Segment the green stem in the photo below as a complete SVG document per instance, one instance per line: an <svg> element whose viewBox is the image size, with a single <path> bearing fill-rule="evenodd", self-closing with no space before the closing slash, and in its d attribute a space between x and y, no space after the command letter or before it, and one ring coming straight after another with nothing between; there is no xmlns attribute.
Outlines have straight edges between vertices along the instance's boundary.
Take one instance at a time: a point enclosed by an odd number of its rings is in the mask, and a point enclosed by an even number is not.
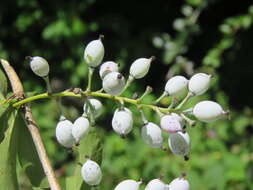
<svg viewBox="0 0 253 190"><path fill-rule="evenodd" d="M177 101L175 97L174 98L173 96L170 104L168 108L172 109L174 106L176 102Z"/></svg>
<svg viewBox="0 0 253 190"><path fill-rule="evenodd" d="M144 125L145 125L149 122L148 121L146 118L143 110L142 107L140 107L138 108L141 115L141 118Z"/></svg>
<svg viewBox="0 0 253 190"><path fill-rule="evenodd" d="M124 92L130 85L134 80L134 77L130 75L129 76L129 77L124 88L120 94L124 93Z"/></svg>
<svg viewBox="0 0 253 190"><path fill-rule="evenodd" d="M87 98L86 97L85 101L87 108L86 106L87 110L85 110L90 120L91 124L91 126L94 126L95 124L94 111L95 113L94 108L90 102L91 101Z"/></svg>
<svg viewBox="0 0 253 190"><path fill-rule="evenodd" d="M158 104L164 97L168 95L168 94L165 90L162 95L155 101L155 104Z"/></svg>
<svg viewBox="0 0 253 190"><path fill-rule="evenodd" d="M196 122L193 120L192 120L186 116L182 113L179 115L191 126L195 126Z"/></svg>
<svg viewBox="0 0 253 190"><path fill-rule="evenodd" d="M188 92L187 96L183 99L181 103L176 107L176 109L180 109L193 95L191 92Z"/></svg>
<svg viewBox="0 0 253 190"><path fill-rule="evenodd" d="M92 77L94 72L94 68L90 67L88 69L89 74L88 72L88 83L86 91L89 91L87 92L91 91Z"/></svg>
<svg viewBox="0 0 253 190"><path fill-rule="evenodd" d="M141 97L136 100L140 102L144 97L152 92L152 87L148 86L147 86L145 91Z"/></svg>
<svg viewBox="0 0 253 190"><path fill-rule="evenodd" d="M47 91L50 95L52 92L52 90L49 78L49 76L47 76L43 77L43 78L46 83L47 89Z"/></svg>
<svg viewBox="0 0 253 190"><path fill-rule="evenodd" d="M64 116L63 107L61 101L61 97L57 97L55 100L57 105L60 112L60 115L63 116Z"/></svg>
<svg viewBox="0 0 253 190"><path fill-rule="evenodd" d="M97 92L92 92L86 91L81 95L82 94L75 94L74 92L64 91L63 92L55 93L51 94L45 93L37 95L30 97L24 99L14 103L12 106L16 108L19 107L24 104L27 103L37 100L42 99L52 98L59 97L76 97L81 98L84 96L82 95L88 96L98 97L115 100L119 101L123 101L124 103L128 103L141 106L142 107L150 108L151 109L155 111L157 109L163 113L168 113L172 112L179 113L181 112L178 110L156 106L152 104L147 104L141 103L137 100L129 98L118 96L114 96L109 94Z"/></svg>

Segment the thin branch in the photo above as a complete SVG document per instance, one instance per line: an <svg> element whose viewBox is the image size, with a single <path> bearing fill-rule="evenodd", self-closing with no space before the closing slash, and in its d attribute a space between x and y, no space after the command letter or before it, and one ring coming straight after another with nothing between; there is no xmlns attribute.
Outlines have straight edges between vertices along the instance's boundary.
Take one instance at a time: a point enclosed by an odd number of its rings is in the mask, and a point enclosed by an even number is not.
<svg viewBox="0 0 253 190"><path fill-rule="evenodd" d="M140 105L138 106L149 108L155 111L157 110L157 109L163 113L171 113L169 112L181 113L181 110L176 110L171 108L167 108L161 107L151 104L146 104L142 103L135 99L128 98L120 96L114 96L109 94L98 92L83 92L81 96L81 94L75 94L74 92L66 91L62 91L64 92L54 93L49 95L48 93L44 93L40 94L21 100L17 102L12 105L14 107L18 107L22 105L36 100L49 98L60 97L75 97L82 98L84 94L84 96L100 97L103 98L115 100L136 105Z"/></svg>
<svg viewBox="0 0 253 190"><path fill-rule="evenodd" d="M24 93L23 87L20 80L15 71L6 60L0 59L0 61L10 81L12 89L14 94L19 95L25 94Z"/></svg>
<svg viewBox="0 0 253 190"><path fill-rule="evenodd" d="M39 157L40 161L42 164L44 171L49 183L51 190L59 190L61 189L59 184L57 180L50 162L47 155L41 136L35 120L34 119L32 115L31 109L29 105L30 104L24 104L22 107L23 115L27 125L28 129L31 134L34 143ZM0 61L8 77L12 87L12 89L15 95L19 98L24 98L24 92L22 84L18 76L12 66L6 60L0 59Z"/></svg>

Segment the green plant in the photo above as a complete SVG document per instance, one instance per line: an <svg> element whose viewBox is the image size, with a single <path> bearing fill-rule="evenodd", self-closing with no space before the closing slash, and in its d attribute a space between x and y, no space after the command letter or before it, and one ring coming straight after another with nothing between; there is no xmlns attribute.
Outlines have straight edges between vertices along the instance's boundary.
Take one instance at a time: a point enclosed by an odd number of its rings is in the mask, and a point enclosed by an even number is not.
<svg viewBox="0 0 253 190"><path fill-rule="evenodd" d="M11 122L6 124L6 137L2 140L8 142L8 138L14 138L13 143L15 142L14 131L9 132L8 130L14 130L13 126L17 117L21 114L30 132L41 163L47 178L50 188L54 190L60 189L60 185L57 181L47 155L35 121L32 115L29 103L36 100L48 98L54 99L59 106L60 112L60 120L56 128L56 137L59 143L65 147L71 148L78 153L77 163L83 163L89 158L101 165L102 157L102 148L98 134L98 129L93 126L88 135L88 125L95 126L95 120L101 107L101 103L97 103L90 97L98 97L112 100L117 103L118 109L113 118L118 120L113 122L114 128L120 131L119 134L125 137L130 131L132 127L132 112L123 106L127 103L135 105L139 112L144 125L142 129L142 137L145 143L154 148L166 149L163 144L162 130L158 126L147 119L144 113L143 109L148 108L152 110L160 116L177 114L180 120L184 120L190 126L194 126L195 122L187 116L193 114L199 119L205 121L209 121L218 119L226 113L219 107L218 112L215 106L201 106L201 113L194 108L193 111L184 108L184 104L191 98L195 96L195 91L198 91L197 95L204 93L209 87L209 76L205 74L197 74L193 76L202 75L207 76L208 79L201 77L191 85L192 78L189 83L189 90L196 88L193 92L189 91L182 101L176 105L174 101L169 107L162 107L158 105L161 99L170 94L170 92L178 92L178 85L169 85L170 89L168 93L163 93L157 100L144 104L143 99L153 91L148 86L142 96L132 98L128 98L122 95L134 80L144 77L148 71L153 57L149 59L139 59L133 63L130 69L129 79L126 84L120 81L124 78L121 73L112 71L106 72L103 81L103 89L98 91L93 91L92 85L94 69L101 64L104 53L104 48L100 40L94 41L99 44L99 48L91 49L89 44L85 51L85 60L89 62L88 66L89 73L87 89L83 90L77 88L53 94L48 75L41 75L40 68L44 71L46 61L42 58L30 58L31 67L36 74L45 79L48 92L28 97L25 97L22 85L14 70L7 61L1 59L1 63L11 83L13 91L13 96L6 96L6 79L1 92L2 99L1 104L2 111L1 118ZM82 98L85 100L84 113L85 118L81 116L82 122L72 124L64 115L61 104L61 97L71 96ZM190 141L189 136L185 131L185 126L181 126L181 131L173 132L169 138L169 146L174 154L178 154L187 158L190 150ZM96 189L101 181L101 174L95 173L96 169L88 169L95 164L91 164L88 168L82 170L82 175L85 181L90 185L96 185ZM77 164L74 175L65 179L66 189L72 188L74 184L76 189L88 188L80 178L80 169ZM183 78L183 91L187 90L188 80L178 75L180 79L175 81L180 83ZM16 172L10 169L13 174L13 178L9 179L9 183L17 185ZM6 147L2 147L8 149L10 158L15 158L16 151ZM174 99L179 98L183 95L181 87L178 93L172 93ZM9 174L7 172L1 179L7 179ZM30 166L22 165L24 172ZM1 163L7 165L10 160L6 159L6 163ZM29 178L31 184L35 183ZM93 174L98 177L93 179ZM96 51L102 51L102 53L97 53ZM74 131L77 127L81 129ZM111 77L112 75L113 79L106 79ZM129 128L125 133L125 128ZM21 160L23 155L19 155ZM179 126L183 123L178 122ZM36 67L33 66L36 61ZM12 143L9 148L12 148ZM126 127L123 125L130 125Z"/></svg>

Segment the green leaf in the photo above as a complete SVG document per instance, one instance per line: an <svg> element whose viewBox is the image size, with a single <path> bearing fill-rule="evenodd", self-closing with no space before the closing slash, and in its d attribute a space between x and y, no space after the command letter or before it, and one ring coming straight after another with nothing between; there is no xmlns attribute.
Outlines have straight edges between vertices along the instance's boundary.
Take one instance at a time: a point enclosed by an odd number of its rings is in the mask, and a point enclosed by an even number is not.
<svg viewBox="0 0 253 190"><path fill-rule="evenodd" d="M0 119L1 117L6 111L9 107L9 103L3 103L5 104L1 104L0 109Z"/></svg>
<svg viewBox="0 0 253 190"><path fill-rule="evenodd" d="M30 134L27 128L23 119L19 118L18 122L20 131L19 130L18 149L18 159L22 168L29 179L31 184L36 187L41 187L45 188L48 187L48 184L42 184L42 182L45 177L45 175L36 150L34 143Z"/></svg>
<svg viewBox="0 0 253 190"><path fill-rule="evenodd" d="M3 100L7 93L8 83L7 84L7 79L3 71L0 69L0 100Z"/></svg>
<svg viewBox="0 0 253 190"><path fill-rule="evenodd" d="M78 148L79 158L79 162L84 163L86 160L85 156L89 156L92 160L97 162L100 165L102 161L102 156L103 148L102 143L101 136L95 127L92 127L92 128L88 136L83 139L80 143L80 144Z"/></svg>
<svg viewBox="0 0 253 190"><path fill-rule="evenodd" d="M17 110L12 109L7 109L5 113L1 116L0 120L1 126L1 134L4 134L4 139L1 141L0 146L0 150L1 154L0 159L0 179L1 189L15 190L19 190L18 185L16 170L16 154L17 150L18 126L14 127L15 123L15 119L17 114Z"/></svg>
<svg viewBox="0 0 253 190"><path fill-rule="evenodd" d="M101 136L98 132L96 128L92 128L88 136L87 136L81 141L79 146L78 149L78 155L76 167L74 173L74 175L66 178L66 190L72 189L81 190L87 190L92 188L89 185L85 184L81 176L81 167L78 163L84 164L83 163L88 159L84 158L88 155L91 160L95 161L100 165L101 165L102 157L102 153L103 149L101 140Z"/></svg>

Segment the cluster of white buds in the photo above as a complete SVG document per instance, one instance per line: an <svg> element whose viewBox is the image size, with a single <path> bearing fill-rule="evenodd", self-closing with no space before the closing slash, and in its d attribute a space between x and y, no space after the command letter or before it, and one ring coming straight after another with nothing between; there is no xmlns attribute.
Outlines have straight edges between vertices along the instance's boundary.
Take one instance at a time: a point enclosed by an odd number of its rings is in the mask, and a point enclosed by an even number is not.
<svg viewBox="0 0 253 190"><path fill-rule="evenodd" d="M144 124L141 130L141 135L144 142L150 147L164 149L163 142L164 138L162 132L169 133L168 146L173 154L182 156L187 159L190 152L190 137L186 130L186 124L192 125L196 122L189 118L187 114L193 115L198 120L204 122L212 122L222 118L228 113L217 103L212 101L202 101L198 103L192 108L185 110L181 109L191 97L201 95L209 89L211 81L211 75L203 73L198 73L192 76L189 80L183 76L175 76L169 79L166 84L162 96L155 101L156 105L164 96L172 96L173 100L177 99L188 92L184 99L176 105L173 102L168 108L164 108L154 105L154 102L147 104L142 104L141 101L148 93L151 93L151 87L148 87L143 95L137 99L133 99L125 98L120 96L127 88L133 80L142 78L146 76L155 57L145 58L137 58L131 65L127 82L124 76L119 71L119 65L112 61L105 62L101 65L105 52L101 37L97 40L94 40L89 43L84 50L84 59L89 68L89 78L87 90L91 95L91 80L94 69L100 66L99 73L102 83L102 89L96 93L104 97L109 97L120 102L120 106L115 110L112 120L112 127L115 132L124 138L127 135L133 130L134 120L133 115L131 110L124 106L124 101L128 100L128 102L135 104L140 111L142 120ZM74 145L78 145L81 139L88 135L89 131L94 119L100 116L102 112L102 103L96 99L86 97L86 101L83 107L84 114L78 118L73 123L62 116L56 127L56 140L63 146L71 149ZM84 164L81 171L81 175L86 183L92 186L98 186L102 179L102 173L99 165L95 162L89 159ZM189 182L183 177L173 180L170 184L166 184L159 179L151 180L144 190L189 190ZM48 62L44 58L36 56L37 57L30 57L30 65L33 72L46 80L48 88L50 87L48 78L49 70ZM142 182L128 179L122 182L116 186L115 190L138 190ZM160 116L160 126L147 120L142 109L145 105L150 108L154 109Z"/></svg>
<svg viewBox="0 0 253 190"><path fill-rule="evenodd" d="M62 145L67 148L71 148L75 145L78 145L81 139L88 135L90 128L90 122L88 118L88 115L93 114L95 118L96 117L97 117L101 114L102 110L102 104L99 100L95 99L90 99L88 100L90 105L84 104L83 108L84 110L84 114L75 120L74 124L63 116L61 116L60 120L57 125L56 128L56 137L58 142Z"/></svg>
<svg viewBox="0 0 253 190"><path fill-rule="evenodd" d="M152 179L154 180L149 181L145 188L145 190L190 190L190 185L188 181L185 177L185 175L182 175L182 177L177 178L173 180L168 184L164 183L160 178ZM130 179L128 179L121 182L116 186L114 190L139 190L141 185L142 183L143 185L142 179L141 181L137 181Z"/></svg>
<svg viewBox="0 0 253 190"><path fill-rule="evenodd" d="M90 123L88 119L84 116L82 116L76 119L74 123L74 124L70 121L65 118L66 117L61 116L60 120L57 125L56 128L56 137L58 142L63 146L67 148L71 148L75 145L78 145L80 141L83 137L87 136L90 128Z"/></svg>

